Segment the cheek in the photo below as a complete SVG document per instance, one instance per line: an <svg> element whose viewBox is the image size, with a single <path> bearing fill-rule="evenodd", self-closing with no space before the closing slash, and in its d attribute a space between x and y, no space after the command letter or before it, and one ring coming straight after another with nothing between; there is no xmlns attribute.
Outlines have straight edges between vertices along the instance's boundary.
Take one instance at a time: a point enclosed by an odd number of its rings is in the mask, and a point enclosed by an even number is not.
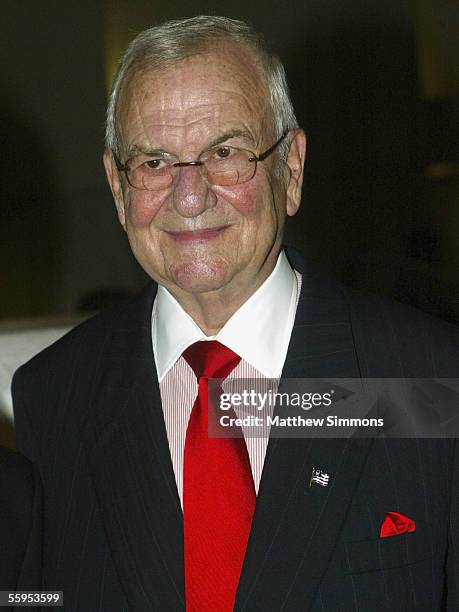
<svg viewBox="0 0 459 612"><path fill-rule="evenodd" d="M140 228L149 227L162 206L165 197L152 192L139 190L129 198L127 209L127 220L133 227Z"/></svg>
<svg viewBox="0 0 459 612"><path fill-rule="evenodd" d="M269 215L271 209L275 207L276 194L278 186L278 182L274 175L272 168L263 163L259 163L257 169L255 176L249 181L239 186L230 189L222 187L217 188L221 191L222 196L236 209L242 214L252 217L261 217L268 213Z"/></svg>
<svg viewBox="0 0 459 612"><path fill-rule="evenodd" d="M263 199L260 195L260 190L252 181L235 188L213 187L214 191L220 198L222 200L231 205L232 208L244 217L252 218L259 214Z"/></svg>

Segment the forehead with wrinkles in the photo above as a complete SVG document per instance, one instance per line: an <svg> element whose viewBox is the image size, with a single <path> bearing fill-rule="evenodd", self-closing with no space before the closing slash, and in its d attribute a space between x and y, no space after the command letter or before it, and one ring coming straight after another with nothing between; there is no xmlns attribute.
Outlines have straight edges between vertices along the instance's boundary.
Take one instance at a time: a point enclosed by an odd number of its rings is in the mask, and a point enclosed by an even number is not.
<svg viewBox="0 0 459 612"><path fill-rule="evenodd" d="M218 48L186 59L164 70L143 68L134 73L125 84L121 93L118 114L120 143L123 151L128 152L134 147L149 146L151 139L167 137L172 144L176 139L178 146L186 136L191 138L199 132L203 138L208 130L210 139L216 136L215 130L239 129L247 133L248 137L258 144L265 140L269 141L273 126L273 119L265 83L250 51L240 46L227 44Z"/></svg>

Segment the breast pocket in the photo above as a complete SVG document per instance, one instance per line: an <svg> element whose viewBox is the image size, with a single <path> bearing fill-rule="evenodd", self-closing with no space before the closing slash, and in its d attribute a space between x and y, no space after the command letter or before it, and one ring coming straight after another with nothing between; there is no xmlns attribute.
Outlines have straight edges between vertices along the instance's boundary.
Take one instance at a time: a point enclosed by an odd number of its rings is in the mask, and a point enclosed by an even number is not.
<svg viewBox="0 0 459 612"><path fill-rule="evenodd" d="M371 540L344 543L345 571L349 574L356 574L405 566L423 561L432 557L433 551L431 526L427 526L414 532Z"/></svg>

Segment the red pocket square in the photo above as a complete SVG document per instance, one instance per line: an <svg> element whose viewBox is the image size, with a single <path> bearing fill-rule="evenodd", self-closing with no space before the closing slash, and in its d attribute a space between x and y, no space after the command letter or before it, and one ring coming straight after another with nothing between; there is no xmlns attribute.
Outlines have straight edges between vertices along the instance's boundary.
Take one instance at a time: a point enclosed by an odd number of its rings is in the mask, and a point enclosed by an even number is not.
<svg viewBox="0 0 459 612"><path fill-rule="evenodd" d="M380 530L380 538L384 538L409 532L414 532L416 528L415 521L402 514L395 512L388 512L385 517Z"/></svg>

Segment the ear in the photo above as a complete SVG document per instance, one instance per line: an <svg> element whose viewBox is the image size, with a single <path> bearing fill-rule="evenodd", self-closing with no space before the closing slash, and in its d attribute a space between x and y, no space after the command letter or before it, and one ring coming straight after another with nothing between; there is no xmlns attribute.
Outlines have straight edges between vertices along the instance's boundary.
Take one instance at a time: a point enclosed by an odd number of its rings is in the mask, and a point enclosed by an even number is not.
<svg viewBox="0 0 459 612"><path fill-rule="evenodd" d="M293 216L298 210L301 202L301 198L303 178L303 172L306 153L306 137L305 132L301 129L293 130L293 137L290 143L288 155L286 160L286 164L289 170L289 174L287 188L287 202L286 211L289 216Z"/></svg>
<svg viewBox="0 0 459 612"><path fill-rule="evenodd" d="M124 196L119 174L112 154L110 150L106 148L103 157L103 161L108 182L110 186L117 210L119 220L124 229L126 230L125 208L124 201Z"/></svg>

